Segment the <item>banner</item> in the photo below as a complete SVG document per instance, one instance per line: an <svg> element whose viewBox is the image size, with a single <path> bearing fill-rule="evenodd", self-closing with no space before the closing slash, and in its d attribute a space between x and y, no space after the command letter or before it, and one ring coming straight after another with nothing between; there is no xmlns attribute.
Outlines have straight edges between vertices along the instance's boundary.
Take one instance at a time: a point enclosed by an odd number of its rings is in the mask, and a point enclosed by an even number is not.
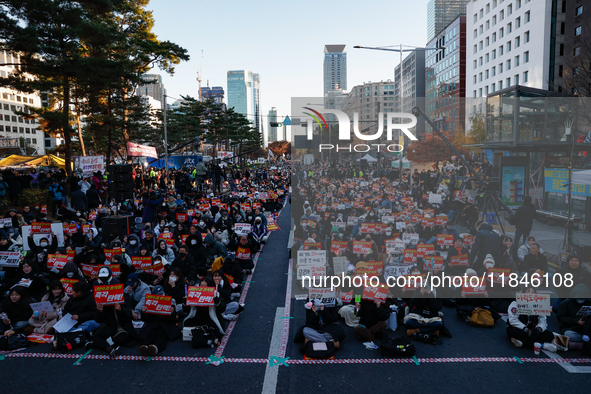
<svg viewBox="0 0 591 394"><path fill-rule="evenodd" d="M69 296L71 296L73 291L73 284L79 281L80 280L75 279L63 278L59 280L62 284L64 288L65 293Z"/></svg>
<svg viewBox="0 0 591 394"><path fill-rule="evenodd" d="M371 241L359 241L353 240L353 253L356 254L366 254L370 252L371 250L371 245L372 245Z"/></svg>
<svg viewBox="0 0 591 394"><path fill-rule="evenodd" d="M47 267L48 269L55 268L59 270L63 269L66 264L68 261L68 255L64 254L49 254L47 260Z"/></svg>
<svg viewBox="0 0 591 394"><path fill-rule="evenodd" d="M214 306L215 288L213 287L189 286L187 292L187 299L186 306Z"/></svg>
<svg viewBox="0 0 591 394"><path fill-rule="evenodd" d="M402 254L404 250L405 246L405 242L403 240L399 239L395 239L394 241L390 240L386 241L386 252L390 254Z"/></svg>
<svg viewBox="0 0 591 394"><path fill-rule="evenodd" d="M164 266L163 266L162 262L156 262L155 264L144 268L144 271L149 274L155 275L156 276L160 276L164 274L165 270Z"/></svg>
<svg viewBox="0 0 591 394"><path fill-rule="evenodd" d="M444 258L441 256L426 256L424 260L424 269L433 272L438 272L443 271L444 265Z"/></svg>
<svg viewBox="0 0 591 394"><path fill-rule="evenodd" d="M124 295L123 284L116 284L114 285L104 285L94 286L94 296L96 304L109 305L116 304L120 304L124 302Z"/></svg>
<svg viewBox="0 0 591 394"><path fill-rule="evenodd" d="M484 277L479 277L474 276L470 277L465 277L464 283L462 289L463 292L468 295L485 295L487 290L486 285L486 281ZM476 279L472 279L472 284L479 284L476 286L471 286L470 279L472 278L478 278L478 283Z"/></svg>
<svg viewBox="0 0 591 394"><path fill-rule="evenodd" d="M385 302L388 296L388 288L385 284L380 284L376 287L370 286L365 287L363 291L362 298L368 300L383 302Z"/></svg>
<svg viewBox="0 0 591 394"><path fill-rule="evenodd" d="M340 241L332 240L331 242L331 246L330 251L336 254L337 253L344 253L348 250L349 246L348 241Z"/></svg>
<svg viewBox="0 0 591 394"><path fill-rule="evenodd" d="M144 145L134 144L136 143L127 142L127 152L128 156L133 157L147 157L158 158L157 151L156 153L156 148Z"/></svg>
<svg viewBox="0 0 591 394"><path fill-rule="evenodd" d="M115 248L113 249L104 249L104 253L106 260L111 260L112 256L116 255L121 254L121 248Z"/></svg>
<svg viewBox="0 0 591 394"><path fill-rule="evenodd" d="M491 280L491 275L492 277L492 283L497 284L503 284L503 282L508 282L509 278L509 276L511 273L511 269L509 268L489 268L486 275L489 281Z"/></svg>
<svg viewBox="0 0 591 394"><path fill-rule="evenodd" d="M99 171L103 174L105 174L105 156L73 156L73 163L74 171L81 172L83 177L91 177L95 172Z"/></svg>
<svg viewBox="0 0 591 394"><path fill-rule="evenodd" d="M469 261L469 257L467 253L465 254L450 257L449 267L458 266L464 266L468 267L470 266Z"/></svg>
<svg viewBox="0 0 591 394"><path fill-rule="evenodd" d="M413 249L405 249L404 251L403 262L406 264L415 264L417 260L418 254L417 250Z"/></svg>
<svg viewBox="0 0 591 394"><path fill-rule="evenodd" d="M434 249L434 245L432 244L427 244L419 243L417 246L417 257L423 258L427 255L433 255L435 250Z"/></svg>
<svg viewBox="0 0 591 394"><path fill-rule="evenodd" d="M98 265L92 265L81 263L83 275L91 279L95 279L98 277L99 267Z"/></svg>
<svg viewBox="0 0 591 394"><path fill-rule="evenodd" d="M314 302L314 305L318 306L322 304L328 307L334 307L336 304L336 300L335 291L328 288L310 288L309 291L309 297L308 295L309 300Z"/></svg>
<svg viewBox="0 0 591 394"><path fill-rule="evenodd" d="M114 278L119 278L121 274L121 265L119 264L113 264L109 265L101 265L99 266L99 270L104 267L108 267L111 271Z"/></svg>
<svg viewBox="0 0 591 394"><path fill-rule="evenodd" d="M134 268L144 270L152 265L152 257L150 256L133 256L131 257L132 261L132 265Z"/></svg>
<svg viewBox="0 0 591 394"><path fill-rule="evenodd" d="M0 267L9 267L18 268L19 266L21 253L19 252L13 252L3 251L1 252L0 253Z"/></svg>
<svg viewBox="0 0 591 394"><path fill-rule="evenodd" d="M235 232L239 235L248 235L251 231L252 227L251 224L245 223L236 223L235 226Z"/></svg>
<svg viewBox="0 0 591 394"><path fill-rule="evenodd" d="M51 231L51 223L41 222L32 222L30 232L33 233L50 233Z"/></svg>
<svg viewBox="0 0 591 394"><path fill-rule="evenodd" d="M157 314L170 315L172 311L172 296L161 295L145 294L145 305L147 308L146 313L153 314Z"/></svg>
<svg viewBox="0 0 591 394"><path fill-rule="evenodd" d="M438 234L437 237L437 245L442 246L453 246L453 234Z"/></svg>

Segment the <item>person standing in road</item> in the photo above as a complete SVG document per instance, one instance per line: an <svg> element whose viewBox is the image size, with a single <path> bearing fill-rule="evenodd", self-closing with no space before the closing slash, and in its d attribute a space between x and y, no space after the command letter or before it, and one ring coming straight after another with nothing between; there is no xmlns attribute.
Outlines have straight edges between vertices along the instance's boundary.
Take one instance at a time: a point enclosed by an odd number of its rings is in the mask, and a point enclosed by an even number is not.
<svg viewBox="0 0 591 394"><path fill-rule="evenodd" d="M525 196L523 200L523 205L517 209L515 213L514 218L516 225L515 239L514 248L518 249L522 235L524 244L529 236L531 231L534 219L537 217L537 212L533 205L531 196Z"/></svg>

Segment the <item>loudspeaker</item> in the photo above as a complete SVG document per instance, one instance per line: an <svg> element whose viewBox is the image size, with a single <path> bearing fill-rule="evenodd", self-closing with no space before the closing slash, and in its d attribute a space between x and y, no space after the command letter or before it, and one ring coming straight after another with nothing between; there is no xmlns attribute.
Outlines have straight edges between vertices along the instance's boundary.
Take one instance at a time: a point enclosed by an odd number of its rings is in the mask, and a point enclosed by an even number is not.
<svg viewBox="0 0 591 394"><path fill-rule="evenodd" d="M133 192L131 191L117 191L114 198L119 202L123 202L126 200L133 200Z"/></svg>
<svg viewBox="0 0 591 394"><path fill-rule="evenodd" d="M133 216L111 216L103 218L102 229L102 233L105 243L110 243L114 239L118 237L121 241L124 235L129 235L132 231L134 224L135 224Z"/></svg>
<svg viewBox="0 0 591 394"><path fill-rule="evenodd" d="M132 172L132 165L130 164L115 164L113 165L108 165L107 168L107 172L110 174L124 174L128 173L131 174Z"/></svg>
<svg viewBox="0 0 591 394"><path fill-rule="evenodd" d="M133 181L133 177L132 173L127 173L123 174L115 174L114 176L110 175L108 179L114 181L112 182L123 183L132 183ZM112 178L114 179L109 179Z"/></svg>

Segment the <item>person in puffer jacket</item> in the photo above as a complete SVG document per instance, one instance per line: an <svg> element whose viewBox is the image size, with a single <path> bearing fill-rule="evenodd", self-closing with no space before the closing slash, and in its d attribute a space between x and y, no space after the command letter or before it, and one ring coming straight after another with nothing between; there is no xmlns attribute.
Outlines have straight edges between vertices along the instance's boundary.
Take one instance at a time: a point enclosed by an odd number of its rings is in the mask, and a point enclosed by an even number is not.
<svg viewBox="0 0 591 394"><path fill-rule="evenodd" d="M175 254L173 250L167 246L166 241L162 239L160 240L159 240L157 244L157 248L153 251L152 256L152 257L156 257L158 255L162 256L167 261L171 262L175 260Z"/></svg>
<svg viewBox="0 0 591 394"><path fill-rule="evenodd" d="M208 264L211 265L215 259L215 258L220 257L226 257L227 253L226 246L221 243L222 242L215 241L213 235L210 233L208 233L204 240L205 247L207 255Z"/></svg>
<svg viewBox="0 0 591 394"><path fill-rule="evenodd" d="M262 219L261 218L257 216L255 219L254 225L252 227L252 234L254 239L259 245L266 242L268 238L268 231L266 225L262 223Z"/></svg>
<svg viewBox="0 0 591 394"><path fill-rule="evenodd" d="M125 249L125 253L130 257L139 256L141 244L139 238L136 234L130 234L128 237L127 245Z"/></svg>
<svg viewBox="0 0 591 394"><path fill-rule="evenodd" d="M536 316L521 315L517 314L517 302L513 300L508 309L507 334L510 338L512 343L517 347L524 347L533 348L536 341L544 345L544 349L551 351L556 351L556 348L551 343L554 338L553 332L547 330L547 317L542 315ZM524 293L535 294L536 290L532 287L528 287Z"/></svg>

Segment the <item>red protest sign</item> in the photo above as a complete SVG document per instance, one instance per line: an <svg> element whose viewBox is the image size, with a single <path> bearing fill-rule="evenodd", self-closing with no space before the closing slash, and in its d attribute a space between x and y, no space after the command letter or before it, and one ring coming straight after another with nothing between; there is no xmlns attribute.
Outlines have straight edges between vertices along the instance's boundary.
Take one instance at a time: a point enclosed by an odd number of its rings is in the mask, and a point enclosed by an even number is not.
<svg viewBox="0 0 591 394"><path fill-rule="evenodd" d="M431 226L432 228L435 224L435 218L432 217L430 218L423 217L421 220L421 223L423 227Z"/></svg>
<svg viewBox="0 0 591 394"><path fill-rule="evenodd" d="M434 253L434 245L432 244L427 244L421 243L417 245L417 257L423 258L427 255L433 255Z"/></svg>
<svg viewBox="0 0 591 394"><path fill-rule="evenodd" d="M364 234L367 233L373 234L375 231L375 224L373 223L362 223L360 230L360 233Z"/></svg>
<svg viewBox="0 0 591 394"><path fill-rule="evenodd" d="M150 274L158 276L163 275L165 271L165 269L162 263L163 262L157 262L153 265L145 268L144 271Z"/></svg>
<svg viewBox="0 0 591 394"><path fill-rule="evenodd" d="M331 240L331 246L330 251L334 253L343 253L347 251L349 247L349 245L347 241L337 241L333 240L332 242Z"/></svg>
<svg viewBox="0 0 591 394"><path fill-rule="evenodd" d="M424 260L424 270L428 270L433 272L442 271L444 267L444 260L442 256L427 256Z"/></svg>
<svg viewBox="0 0 591 394"><path fill-rule="evenodd" d="M145 270L146 268L151 266L152 264L152 257L150 256L133 256L131 257L132 261L132 265L137 269Z"/></svg>
<svg viewBox="0 0 591 394"><path fill-rule="evenodd" d="M464 235L463 238L463 245L466 247L471 247L475 241L475 236L473 235Z"/></svg>
<svg viewBox="0 0 591 394"><path fill-rule="evenodd" d="M88 220L95 220L97 217L97 212L95 211L91 211L93 212L89 212L88 218L90 219Z"/></svg>
<svg viewBox="0 0 591 394"><path fill-rule="evenodd" d="M48 269L55 268L59 270L63 269L66 264L68 261L68 256L64 254L49 254L47 260L47 265Z"/></svg>
<svg viewBox="0 0 591 394"><path fill-rule="evenodd" d="M221 204L221 199L212 199L211 201L211 205L214 206L218 206L218 208Z"/></svg>
<svg viewBox="0 0 591 394"><path fill-rule="evenodd" d="M75 257L75 250L67 250L66 253L68 261L69 262L73 262Z"/></svg>
<svg viewBox="0 0 591 394"><path fill-rule="evenodd" d="M99 266L99 270L103 267L107 267L111 270L113 277L118 278L120 277L121 273L121 265L119 264L114 264L112 265L103 265Z"/></svg>
<svg viewBox="0 0 591 394"><path fill-rule="evenodd" d="M170 232L163 232L159 234L158 239L171 239L173 238L173 234Z"/></svg>
<svg viewBox="0 0 591 394"><path fill-rule="evenodd" d="M91 229L91 225L89 224L83 224L82 226L83 232L84 234L88 234L89 233Z"/></svg>
<svg viewBox="0 0 591 394"><path fill-rule="evenodd" d="M253 210L256 209L261 209L262 206L260 202L253 202L253 206L252 204Z"/></svg>
<svg viewBox="0 0 591 394"><path fill-rule="evenodd" d="M370 286L365 287L363 291L362 298L368 300L376 301L385 302L388 296L388 288L385 284L380 284L376 287Z"/></svg>
<svg viewBox="0 0 591 394"><path fill-rule="evenodd" d="M484 295L486 292L486 282L484 277L481 278L476 276L472 276L470 277L465 277L462 289L464 293L472 295Z"/></svg>
<svg viewBox="0 0 591 394"><path fill-rule="evenodd" d="M73 284L79 281L80 280L75 279L63 278L59 280L62 284L64 288L65 293L70 296L72 295L73 289Z"/></svg>
<svg viewBox="0 0 591 394"><path fill-rule="evenodd" d="M75 233L77 232L77 228L76 224L72 223L63 223L63 225L62 225L64 233L71 234Z"/></svg>
<svg viewBox="0 0 591 394"><path fill-rule="evenodd" d="M432 218L434 215L434 209L430 208L428 208L423 210L423 215L430 215Z"/></svg>
<svg viewBox="0 0 591 394"><path fill-rule="evenodd" d="M111 260L112 256L116 255L121 254L121 248L115 248L111 249L104 249L104 253L105 257L107 260Z"/></svg>
<svg viewBox="0 0 591 394"><path fill-rule="evenodd" d="M410 197L404 197L402 198L401 199L401 204L409 205L413 203L412 198Z"/></svg>
<svg viewBox="0 0 591 394"><path fill-rule="evenodd" d="M187 293L187 299L186 306L214 306L215 288L213 287L189 286Z"/></svg>
<svg viewBox="0 0 591 394"><path fill-rule="evenodd" d="M469 258L467 253L455 256L450 257L449 267L450 266L469 266Z"/></svg>
<svg viewBox="0 0 591 394"><path fill-rule="evenodd" d="M405 278L405 284L404 288L408 290L418 289L418 288L423 286L426 278L426 274L411 274L407 275L400 275Z"/></svg>
<svg viewBox="0 0 591 394"><path fill-rule="evenodd" d="M198 206L198 210L203 211L209 210L210 208L210 204L199 204Z"/></svg>
<svg viewBox="0 0 591 394"><path fill-rule="evenodd" d="M368 277L381 275L383 271L383 268L384 262L378 261L365 262L367 270L366 272Z"/></svg>
<svg viewBox="0 0 591 394"><path fill-rule="evenodd" d="M185 213L176 213L176 220L180 222L184 222L188 220L188 215Z"/></svg>
<svg viewBox="0 0 591 394"><path fill-rule="evenodd" d="M507 282L511 273L511 269L509 268L489 268L486 276L490 282L491 278L491 274L492 276L492 283L499 284L503 284L503 282Z"/></svg>
<svg viewBox="0 0 591 394"><path fill-rule="evenodd" d="M405 249L404 252L403 262L408 264L409 263L416 263L418 255L418 254L417 250L411 249Z"/></svg>
<svg viewBox="0 0 591 394"><path fill-rule="evenodd" d="M246 212L246 211L250 211L251 210L250 205L250 203L241 203L240 206L241 209Z"/></svg>
<svg viewBox="0 0 591 394"><path fill-rule="evenodd" d="M195 210L193 209L188 209L187 212L188 216L191 217L195 216Z"/></svg>
<svg viewBox="0 0 591 394"><path fill-rule="evenodd" d="M354 240L353 243L353 253L358 254L366 254L370 252L371 250L371 241L358 241Z"/></svg>
<svg viewBox="0 0 591 394"><path fill-rule="evenodd" d="M446 226L448 219L448 217L446 216L437 216L435 219L435 225L441 227L442 227Z"/></svg>
<svg viewBox="0 0 591 394"><path fill-rule="evenodd" d="M33 233L50 233L51 231L51 223L39 222L32 222L31 224L31 228L30 232Z"/></svg>
<svg viewBox="0 0 591 394"><path fill-rule="evenodd" d="M422 215L418 213L416 213L411 215L411 222L414 223L421 223L422 217Z"/></svg>
<svg viewBox="0 0 591 394"><path fill-rule="evenodd" d="M444 246L452 246L453 244L453 234L438 234L437 237L437 245Z"/></svg>
<svg viewBox="0 0 591 394"><path fill-rule="evenodd" d="M172 296L160 295L146 294L145 299L146 313L155 314L161 314L168 315L172 313Z"/></svg>
<svg viewBox="0 0 591 394"><path fill-rule="evenodd" d="M321 248L321 243L319 242L304 242L302 245L302 250L310 250L314 248L317 248L314 250L320 250Z"/></svg>
<svg viewBox="0 0 591 394"><path fill-rule="evenodd" d="M43 214L47 214L47 205L41 205L41 213Z"/></svg>
<svg viewBox="0 0 591 394"><path fill-rule="evenodd" d="M98 265L81 264L82 268L83 275L91 279L95 279L98 277L99 267Z"/></svg>
<svg viewBox="0 0 591 394"><path fill-rule="evenodd" d="M93 291L96 304L109 305L116 304L120 304L124 302L124 295L123 284L116 284L114 285L105 285L95 286Z"/></svg>

